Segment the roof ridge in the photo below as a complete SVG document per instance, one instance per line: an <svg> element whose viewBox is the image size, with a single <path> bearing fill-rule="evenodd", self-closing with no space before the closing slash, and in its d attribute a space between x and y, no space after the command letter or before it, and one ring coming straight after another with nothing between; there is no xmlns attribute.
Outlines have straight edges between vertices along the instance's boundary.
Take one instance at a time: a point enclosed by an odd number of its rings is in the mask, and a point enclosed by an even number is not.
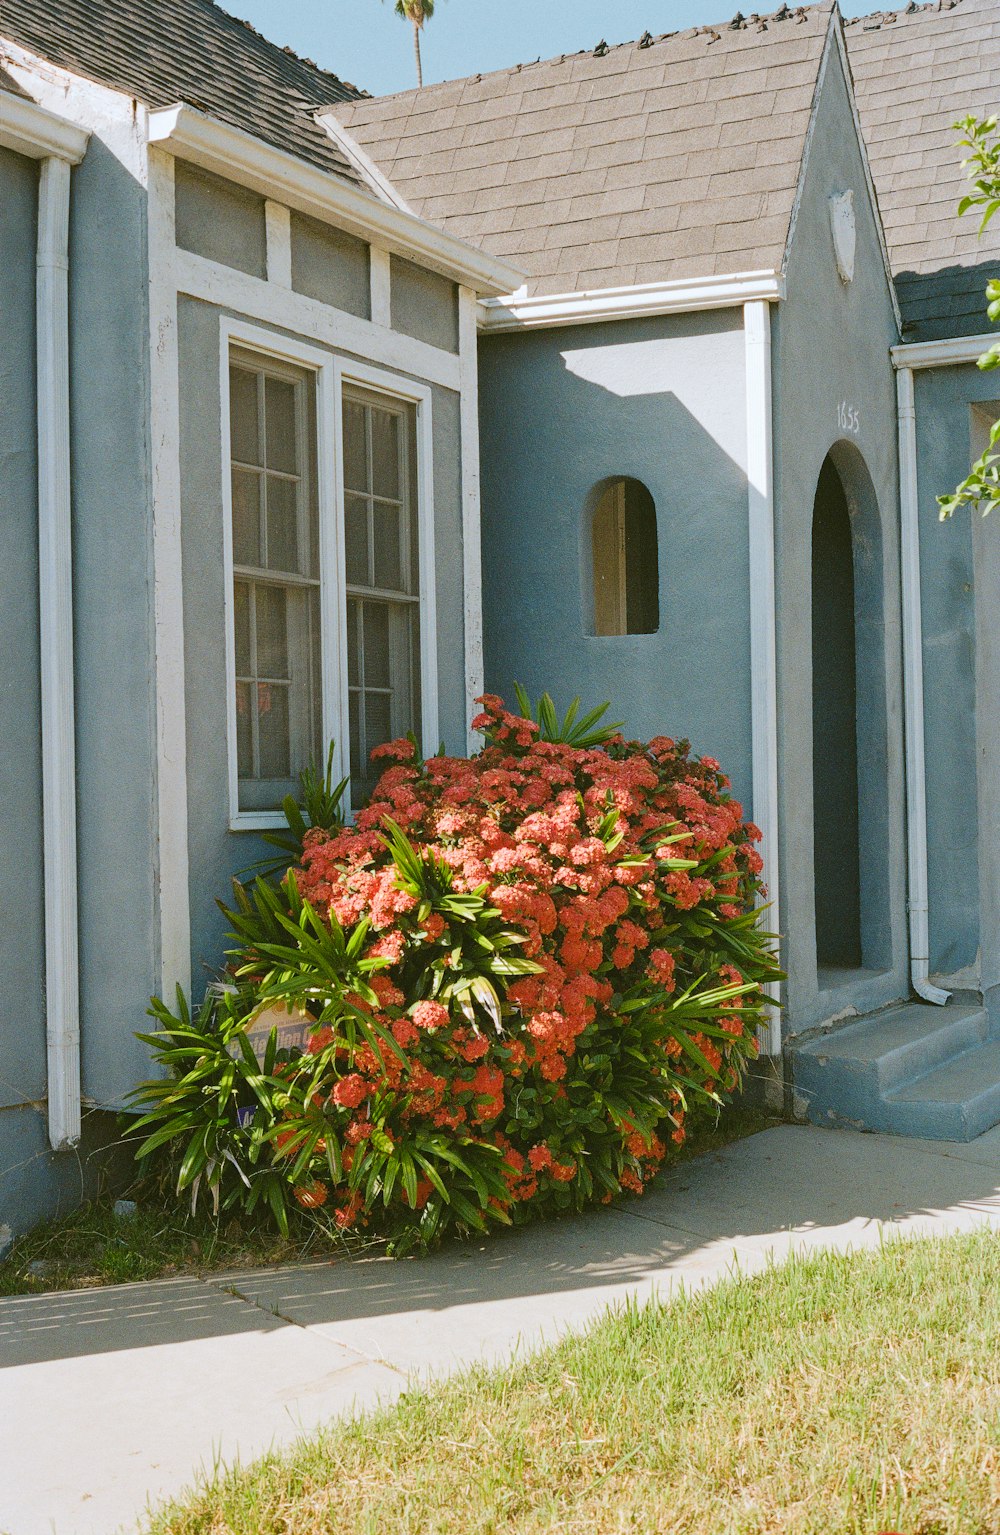
<svg viewBox="0 0 1000 1535"><path fill-rule="evenodd" d="M352 93L355 99L366 99L371 93L344 80L333 71L320 66L312 59L299 53L288 45L280 45L262 33L247 20L227 10L216 0L201 0L204 4L212 9L225 22L239 27L248 33L269 52L282 54L317 75Z"/></svg>
<svg viewBox="0 0 1000 1535"><path fill-rule="evenodd" d="M647 30L640 38L609 44L602 38L594 47L518 62L513 64L385 94L361 92L361 97L381 105L407 96L427 100L435 93L455 86L495 79L505 75L513 76L533 68L562 63L590 56L601 58L629 49L644 51L678 38L708 36L709 46L726 32L768 31L772 22L805 21L810 15L831 12L838 0L818 0L805 4L790 4L784 0L773 12L754 11L745 16L737 9L733 16L725 20L654 34ZM931 0L931 8L935 8L938 0ZM950 4L958 4L961 0L950 0Z"/></svg>

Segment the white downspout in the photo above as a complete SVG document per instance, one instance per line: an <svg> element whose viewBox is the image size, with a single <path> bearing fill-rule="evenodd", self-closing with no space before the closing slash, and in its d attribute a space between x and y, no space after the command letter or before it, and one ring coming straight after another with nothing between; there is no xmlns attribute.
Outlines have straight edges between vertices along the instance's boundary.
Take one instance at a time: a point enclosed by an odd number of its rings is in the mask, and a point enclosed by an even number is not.
<svg viewBox="0 0 1000 1535"><path fill-rule="evenodd" d="M780 933L776 624L775 560L770 309L767 300L751 300L744 305L749 545L753 814L761 833L769 906L767 921L769 929ZM782 1045L780 1012L773 1008L761 1044L768 1056L780 1056ZM771 985L767 992L777 999L780 988Z"/></svg>
<svg viewBox="0 0 1000 1535"><path fill-rule="evenodd" d="M908 894L911 986L916 995L928 1002L943 1006L951 994L929 983L929 919L921 602L915 411L912 369L900 368L897 373L897 400L900 486L900 522L907 830L908 844Z"/></svg>
<svg viewBox="0 0 1000 1535"><path fill-rule="evenodd" d="M73 633L69 412L68 246L71 168L68 160L51 155L40 162L36 294L39 597L46 1001L49 1141L54 1150L79 1141L81 1118Z"/></svg>

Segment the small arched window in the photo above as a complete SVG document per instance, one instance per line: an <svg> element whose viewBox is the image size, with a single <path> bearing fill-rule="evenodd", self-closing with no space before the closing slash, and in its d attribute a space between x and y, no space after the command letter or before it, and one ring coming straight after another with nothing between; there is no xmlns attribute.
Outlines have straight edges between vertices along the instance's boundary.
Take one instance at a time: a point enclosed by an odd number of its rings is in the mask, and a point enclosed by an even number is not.
<svg viewBox="0 0 1000 1535"><path fill-rule="evenodd" d="M656 508L649 490L640 482L630 477L610 481L600 494L593 511L592 524L593 610L593 634L604 636L656 633L659 625L659 589Z"/></svg>

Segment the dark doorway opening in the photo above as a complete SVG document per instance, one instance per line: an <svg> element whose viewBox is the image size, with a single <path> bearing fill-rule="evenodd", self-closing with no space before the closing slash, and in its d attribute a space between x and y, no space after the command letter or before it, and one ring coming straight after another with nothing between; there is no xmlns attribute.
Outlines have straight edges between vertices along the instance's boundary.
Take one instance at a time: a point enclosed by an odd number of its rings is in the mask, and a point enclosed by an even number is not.
<svg viewBox="0 0 1000 1535"><path fill-rule="evenodd" d="M853 969L862 967L861 889L857 705L857 662L855 585L851 520L843 484L829 457L821 469L814 505L812 551L813 804L816 947L817 967L829 969Z"/></svg>

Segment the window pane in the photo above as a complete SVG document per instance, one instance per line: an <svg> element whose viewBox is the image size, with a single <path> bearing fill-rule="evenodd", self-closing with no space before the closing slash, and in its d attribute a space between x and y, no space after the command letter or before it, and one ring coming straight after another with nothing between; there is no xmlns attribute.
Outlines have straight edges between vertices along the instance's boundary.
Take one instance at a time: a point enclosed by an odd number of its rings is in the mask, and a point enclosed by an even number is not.
<svg viewBox="0 0 1000 1535"><path fill-rule="evenodd" d="M374 514L374 528L375 586L387 590L403 590L403 566L401 546L401 511L399 507L376 502L373 506Z"/></svg>
<svg viewBox="0 0 1000 1535"><path fill-rule="evenodd" d="M265 381L265 402L266 406L265 427L268 468L294 473L298 471L296 432L296 387L289 381L268 376Z"/></svg>
<svg viewBox="0 0 1000 1535"><path fill-rule="evenodd" d="M368 585L370 581L368 562L368 501L348 494L345 498L345 543L347 582L351 584Z"/></svg>
<svg viewBox="0 0 1000 1535"><path fill-rule="evenodd" d="M365 407L345 399L343 415L344 459L344 483L346 489L363 492L369 490L365 428Z"/></svg>
<svg viewBox="0 0 1000 1535"><path fill-rule="evenodd" d="M360 681L359 664L359 630L361 606L357 601L349 599L347 603L348 680L351 687L359 685Z"/></svg>
<svg viewBox="0 0 1000 1535"><path fill-rule="evenodd" d="M363 617L364 676L365 687L390 688L390 677L389 608L387 604L366 601L362 607Z"/></svg>
<svg viewBox="0 0 1000 1535"><path fill-rule="evenodd" d="M255 589L256 606L257 676L269 678L285 678L289 677L288 664L288 641L286 608L287 594L285 589L258 584Z"/></svg>
<svg viewBox="0 0 1000 1535"><path fill-rule="evenodd" d="M251 673L250 591L246 582L236 581L234 589L235 646L235 662L237 677L248 677Z"/></svg>
<svg viewBox="0 0 1000 1535"><path fill-rule="evenodd" d="M291 774L287 687L263 682L257 684L258 721L260 764L260 777L264 779L288 778Z"/></svg>
<svg viewBox="0 0 1000 1535"><path fill-rule="evenodd" d="M387 694L365 692L366 747L369 753L376 746L392 738L390 699ZM367 771L374 778L377 770L370 764Z"/></svg>
<svg viewBox="0 0 1000 1535"><path fill-rule="evenodd" d="M230 373L231 454L234 460L249 464L260 464L259 452L257 375L242 368L232 367Z"/></svg>
<svg viewBox="0 0 1000 1535"><path fill-rule="evenodd" d="M255 473L234 468L232 476L232 514L233 558L236 565L255 567L260 565L260 508L259 501L261 477Z"/></svg>
<svg viewBox="0 0 1000 1535"><path fill-rule="evenodd" d="M251 777L253 773L252 727L251 716L252 699L250 682L244 681L236 684L237 755L239 777Z"/></svg>
<svg viewBox="0 0 1000 1535"><path fill-rule="evenodd" d="M402 512L400 507L387 507L386 503L377 501L372 503L375 514L375 585L390 591L405 591L402 582L402 561L401 532Z"/></svg>
<svg viewBox="0 0 1000 1535"><path fill-rule="evenodd" d="M399 437L400 419L398 415L374 408L371 412L373 471L373 490L375 495L393 499L400 499L399 450Z"/></svg>
<svg viewBox="0 0 1000 1535"><path fill-rule="evenodd" d="M298 543L298 485L296 481L267 476L265 485L267 526L267 567L272 570L299 572Z"/></svg>

